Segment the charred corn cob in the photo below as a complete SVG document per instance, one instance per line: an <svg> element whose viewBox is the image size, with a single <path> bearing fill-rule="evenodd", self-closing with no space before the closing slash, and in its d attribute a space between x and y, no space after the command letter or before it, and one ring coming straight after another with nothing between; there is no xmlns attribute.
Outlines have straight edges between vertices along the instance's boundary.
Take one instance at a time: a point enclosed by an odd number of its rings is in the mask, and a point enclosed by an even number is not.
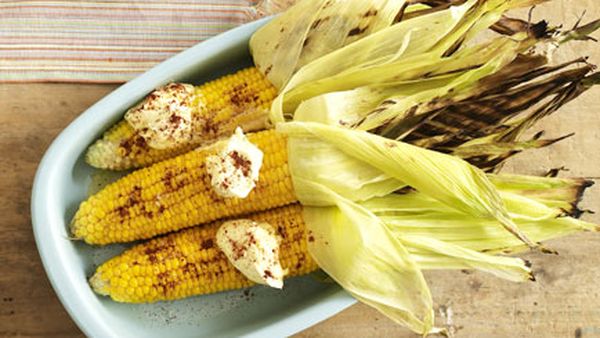
<svg viewBox="0 0 600 338"><path fill-rule="evenodd" d="M92 244L105 244L119 242L127 242L147 238L199 224L206 223L226 217L233 217L289 204L296 200L287 161L287 142L285 137L272 129L248 135L248 139L265 153L259 179L255 188L246 198L224 198L215 193L205 164L206 158L214 153L216 147L207 146L136 171L108 186L82 203L71 224L71 230L74 236Z"/></svg>
<svg viewBox="0 0 600 338"><path fill-rule="evenodd" d="M110 296L114 301L137 303L170 300L246 287L254 284L234 267L216 245L216 232L223 221L218 221L208 225L185 230L149 241L136 246L102 264L90 280L90 284L97 293ZM283 268L288 270L288 276L298 276L316 270L317 266L308 253L307 246L307 232L302 216L302 208L298 203L254 214L247 217L253 220L266 222L277 228L282 240L280 250L280 260Z"/></svg>
<svg viewBox="0 0 600 338"><path fill-rule="evenodd" d="M86 162L95 167L104 169L119 170L142 167L182 154L202 144L230 134L238 126L244 126L245 131L264 129L267 113L277 91L261 73L254 67L250 67L231 75L225 76L195 88L192 114L195 120L201 120L203 123L196 123L192 131L194 136L191 142L166 149L155 149L149 146L143 137L124 119L104 133L103 137L90 146L86 154Z"/></svg>

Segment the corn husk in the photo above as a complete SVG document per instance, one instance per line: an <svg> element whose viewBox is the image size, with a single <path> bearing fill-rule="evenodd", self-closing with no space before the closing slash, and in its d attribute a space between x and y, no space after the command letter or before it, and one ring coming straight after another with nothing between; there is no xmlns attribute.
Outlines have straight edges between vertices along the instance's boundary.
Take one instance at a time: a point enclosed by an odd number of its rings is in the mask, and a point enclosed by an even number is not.
<svg viewBox="0 0 600 338"><path fill-rule="evenodd" d="M329 187L336 193L353 201L362 201L379 196L384 196L403 187L410 186L426 194L451 207L474 216L494 219L507 230L530 247L539 246L527 238L510 219L494 189L478 170L455 157L429 151L398 142L388 141L370 134L347 130L311 122L303 123L296 122L279 125L280 130L294 136L290 142L293 155L290 160L297 195L302 203L315 206L328 205L332 202L312 190L319 184ZM563 204L563 209L573 211L569 206ZM553 252L541 246L542 251ZM331 176L332 171L340 174Z"/></svg>
<svg viewBox="0 0 600 338"><path fill-rule="evenodd" d="M456 75L410 82L396 87L377 86L363 87L348 91L330 93L312 98L302 103L296 111L296 119L353 127L353 123L368 114L380 115L382 111L393 117L371 131L380 135L401 140L424 147L454 154L487 171L497 171L506 159L524 150L548 146L567 137L539 139L543 134L538 134L531 140L519 141L521 135L543 117L551 114L598 83L598 73L588 75L594 68L581 58L555 66L544 66L548 59L544 55L519 55L509 64L499 55L485 66ZM390 98L403 92L404 97ZM574 70L566 68L579 64ZM443 95L452 91L455 95Z"/></svg>
<svg viewBox="0 0 600 338"><path fill-rule="evenodd" d="M326 205L330 201L321 199L321 195L313 192L311 188L317 184L324 185L343 197L353 200L370 198L377 195L369 195L359 189L351 189L339 180L330 180L329 172L345 172L348 177L354 169L363 167L369 169L359 170L360 174L368 171L368 176L358 177L354 180L367 184L370 193L374 191L381 194L384 189L396 189L401 185L408 185L448 206L477 217L493 219L525 243L532 247L537 246L525 237L512 222L499 196L487 178L481 171L456 157L446 155L384 138L364 132L329 126L320 123L308 122L293 122L278 125L278 130L291 136L289 163L299 201L306 205ZM323 153L337 153L338 158L354 158L340 163L344 164L351 163L352 167L331 166L326 169L320 161Z"/></svg>
<svg viewBox="0 0 600 338"><path fill-rule="evenodd" d="M584 60L578 59L555 66L546 66L551 55L523 53L535 44L552 46L574 40L585 40L600 24L595 22L560 33L542 21L534 24L504 16L504 12L510 8L538 3L543 1L442 1L424 1L429 8L410 6L395 20L400 22L314 60L294 75L273 106L271 119L276 122L295 115L297 120L313 121L367 130L380 135L459 156L487 171L498 171L507 158L525 150L548 146L566 137L540 139L541 134L530 140L519 140L524 131L597 83L597 74L589 75L593 67L585 64L571 71L566 68ZM473 36L488 27L511 38L498 38L480 45L463 47ZM437 23L436 18L445 18L442 27L433 27L424 44L415 32L425 23ZM378 41L388 34L386 44L379 50L372 47ZM533 106L536 112L520 117ZM389 39L393 31L395 38Z"/></svg>
<svg viewBox="0 0 600 338"><path fill-rule="evenodd" d="M390 318L422 334L433 332L433 305L430 292L420 270L404 246L379 219L366 209L357 204L334 193L322 185L319 194L327 194L336 206L326 207L304 207L304 218L310 233L316 239L308 244L310 254L327 274L358 300L377 309Z"/></svg>
<svg viewBox="0 0 600 338"><path fill-rule="evenodd" d="M541 203L555 211L557 216L569 216L577 218L584 212L578 206L586 189L593 185L593 181L579 178L563 178L526 176L501 174L503 175L488 175L488 177L497 189L503 193L511 193L515 195L524 195L529 198Z"/></svg>
<svg viewBox="0 0 600 338"><path fill-rule="evenodd" d="M512 281L534 280L528 261L501 255L537 246L538 242L580 231L597 230L596 226L571 217L580 215L577 203L588 182L584 180L487 175L457 158L389 139L402 140L462 157L487 170L497 170L506 158L519 151L550 145L564 138L541 139L542 133L529 140L519 140L524 131L595 84L598 77L588 65L567 69L582 60L546 67L550 55L526 52L533 46L568 41L563 35L558 35L543 22L532 25L503 16L507 9L540 1L458 1L458 6L447 6L451 1L439 0L425 8L403 12L397 23L315 58L301 68L290 71L272 108L271 118L278 130L289 135L289 163L297 195L304 206L307 227L316 240L309 242L309 251L322 269L356 298L418 333L434 332L431 296L421 274L422 269L478 269ZM489 28L511 37L499 37L477 45L468 44L476 35ZM481 123L470 117L484 106ZM571 36L570 40L580 39L592 28L584 26L577 38ZM348 128L371 131L386 138ZM431 30L422 36L426 21ZM433 18L446 18L441 25ZM408 187L417 191L401 194ZM466 133L462 133L460 122L464 122Z"/></svg>
<svg viewBox="0 0 600 338"><path fill-rule="evenodd" d="M434 99L426 104L412 106L406 110L410 113L421 111L422 118L396 118L370 131L380 135L401 140L424 147L454 154L487 171L498 171L506 159L524 150L548 146L571 135L548 139L540 139L543 133L538 133L531 139L523 141L519 140L523 133L541 119L551 114L595 85L599 84L600 75L596 73L590 74L595 68L582 58L551 66L546 65L552 54L528 53L517 55L514 61L497 72L480 80L468 89ZM534 37L543 45L558 47L568 41L590 39L589 34L600 27L598 21L563 32L552 31L544 21L534 24L504 17L495 26L503 26L503 33L518 34L526 33L530 37Z"/></svg>
<svg viewBox="0 0 600 338"><path fill-rule="evenodd" d="M397 69L408 58L423 54L428 54L416 59L434 66L439 59L451 54L467 41L496 22L506 10L522 5L529 1L493 0L470 0L461 5L452 7L426 15L419 16L394 24L320 57L294 72L285 86L281 87L280 95L272 107L271 121L282 122L285 116L292 116L297 105L304 100L324 93L349 89L379 83L393 82L393 75L402 74L402 69ZM259 31L254 38L267 39L267 33ZM259 64L261 58L255 56L255 62ZM286 49L292 50L293 46Z"/></svg>
<svg viewBox="0 0 600 338"><path fill-rule="evenodd" d="M426 50L447 33L460 18L461 14L453 16L450 9L439 13L435 13L428 23L434 22L438 23L427 30L419 30L415 27L425 26L425 20L417 18L410 21L419 20L412 25L401 22L375 34L370 35L347 46L336 50L321 57L305 66L298 72L288 71L290 80L286 81L281 91L282 95L304 83L309 84L320 79L329 78L341 72L364 68L363 64L369 64L373 65L395 59L402 55L407 50L413 55ZM270 118L275 122L283 121L283 97L273 107L274 112ZM250 45L253 52L259 48L254 48L254 40L264 35L266 39L271 37L264 32L259 31L254 35ZM463 15L473 4L472 0L470 6L463 6L461 11ZM253 54L255 63L260 64L260 58ZM338 29L332 29L332 34L339 34ZM293 111L295 105L287 109ZM263 45L261 52L265 50Z"/></svg>
<svg viewBox="0 0 600 338"><path fill-rule="evenodd" d="M403 0L395 1L379 0L365 1L323 0L305 0L298 3L257 31L251 38L250 47L255 64L277 88L282 88L288 81L292 74L303 66L320 57L391 25L397 15L407 3Z"/></svg>
<svg viewBox="0 0 600 338"><path fill-rule="evenodd" d="M309 242L309 252L323 270L334 280L357 299L377 309L390 318L421 334L440 331L433 327L431 296L420 272L424 269L477 269L511 281L534 280L529 264L523 259L493 255L524 250L523 242L497 225L499 221L468 212L472 207L456 207L472 200L449 204L444 202L444 191L435 185L442 181L452 189L452 179L463 180L465 173L452 170L437 181L433 177L440 174L429 166L445 167L448 163L444 159L436 157L433 164L420 161L432 154L420 148L417 159L408 147L398 151L406 165L390 159L389 168L380 162L378 151L393 159L396 147L389 148L390 142L369 134L318 124L296 122L279 125L279 129L290 136L290 165L297 193L304 206L306 223L313 240ZM579 231L596 230L596 226L567 216L563 208L571 206L573 212L588 182L581 180L536 177L491 175L486 178L495 187L512 220L538 242ZM325 168L318 165L321 154L332 153L330 149L320 154L320 148L329 148L310 138L317 138L318 142L334 144L338 151L354 158L351 162L326 163L328 172L344 172L344 179L336 179L334 175L323 175ZM371 189L373 183L398 187L399 183L385 182L391 177L397 177L390 170L395 170L419 191L406 194L392 193L382 196L383 190ZM345 186L344 181L352 176L343 167L350 166L357 169L353 183ZM363 180L367 183L355 186L356 195L350 190L353 184ZM309 147L318 155L314 158L310 157ZM452 191L458 196L463 196L460 191ZM436 187L429 191L428 183ZM380 148L371 143L381 142ZM340 138L340 133L351 136ZM372 170L362 170L369 165ZM411 175L416 171L416 181ZM336 160L344 158L338 154Z"/></svg>
<svg viewBox="0 0 600 338"><path fill-rule="evenodd" d="M576 69L560 70L582 60L577 60L554 67L543 67L536 70L535 74L525 74L510 79L495 75L489 80L500 80L496 83L507 84L498 86L492 91L485 92L485 85L478 87L481 93L467 99L451 103L432 112L431 118L412 130L409 134L401 139L409 143L454 154L463 158L483 169L490 171L497 170L506 159L523 150L548 146L571 135L550 139L540 139L543 134L536 134L531 140L519 141L524 132L541 119L557 111L560 107L574 99L597 83L596 74L586 75L594 68L586 63ZM393 137L394 133L382 133L386 136ZM529 107L534 109L528 112Z"/></svg>
<svg viewBox="0 0 600 338"><path fill-rule="evenodd" d="M450 57L439 59L430 53L431 60L427 61L423 56L407 58L401 67L402 71L396 75L393 83L365 86L342 92L335 92L313 97L301 104L295 112L299 120L314 120L320 118L322 122L347 126L364 130L372 130L376 133L388 137L397 133L408 132L423 120L429 117L434 110L452 103L451 99L444 99L448 93L463 93L473 91L481 80L501 69L512 62L519 52L531 46L532 40L522 36L523 40L499 38L488 43L465 49Z"/></svg>
<svg viewBox="0 0 600 338"><path fill-rule="evenodd" d="M541 241L583 230L596 230L595 226L567 216L567 207L574 213L576 203L587 185L587 181L539 177L485 175L459 158L434 152L364 132L312 122L289 122L278 125L278 130L289 135L289 163L297 196L304 206L307 227L314 240L308 242L311 255L326 273L357 299L379 310L387 316L419 333L433 332L431 295L422 278L421 269L477 269L511 281L525 281L533 278L527 262L518 258L498 256L492 254L522 250L526 246L520 236ZM391 192L408 184L418 192L399 194ZM508 231L499 226L507 218L514 226Z"/></svg>
<svg viewBox="0 0 600 338"><path fill-rule="evenodd" d="M398 236L412 236L430 238L460 246L467 249L480 252L505 254L517 252L527 249L523 244L487 220L467 217L436 202L429 198L415 193L404 195L391 194L385 197L373 199L365 203L365 207L371 210L387 224L391 227ZM518 194L501 190L501 195L513 219L522 231L536 241L544 241L582 231L598 231L597 226L566 215L560 209L553 206L554 203L568 203L568 200L556 200L548 204L543 200L539 200L532 196L527 196L527 191L522 191Z"/></svg>

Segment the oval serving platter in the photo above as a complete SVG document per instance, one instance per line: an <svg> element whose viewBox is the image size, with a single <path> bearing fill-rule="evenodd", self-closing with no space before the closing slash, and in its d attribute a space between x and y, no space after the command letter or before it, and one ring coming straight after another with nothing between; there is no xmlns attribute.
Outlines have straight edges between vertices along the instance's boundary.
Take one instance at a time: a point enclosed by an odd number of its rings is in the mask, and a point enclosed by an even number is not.
<svg viewBox="0 0 600 338"><path fill-rule="evenodd" d="M260 286L248 289L194 297L178 301L149 304L123 304L95 294L88 285L87 280L97 265L125 249L125 245L94 247L69 239L68 225L80 202L86 198L92 178L98 171L85 164L83 156L87 146L100 136L105 129L120 119L126 110L154 89L171 81L179 81L197 84L251 65L251 58L248 51L248 41L252 34L270 19L266 19L246 24L203 42L167 60L119 88L92 106L71 123L52 143L39 165L33 186L31 207L33 228L38 249L47 274L60 300L78 326L87 336L102 337L147 337L284 336L292 334L323 320L356 302L335 284L321 282L310 276L287 280L283 291Z"/></svg>

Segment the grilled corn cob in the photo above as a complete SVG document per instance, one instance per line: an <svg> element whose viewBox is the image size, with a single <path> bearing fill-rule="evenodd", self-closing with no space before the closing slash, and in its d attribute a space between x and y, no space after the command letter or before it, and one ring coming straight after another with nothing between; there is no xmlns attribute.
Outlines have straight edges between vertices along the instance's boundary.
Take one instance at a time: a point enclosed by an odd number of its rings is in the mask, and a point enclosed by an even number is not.
<svg viewBox="0 0 600 338"><path fill-rule="evenodd" d="M75 238L80 238L91 244L104 244L145 239L198 224L206 223L226 217L233 217L289 204L296 200L287 161L287 145L286 137L272 129L248 135L248 139L265 153L259 179L255 188L246 198L224 198L216 194L211 184L205 163L206 157L215 153L217 147L208 146L136 171L108 186L82 203L71 224L71 230Z"/></svg>
<svg viewBox="0 0 600 338"><path fill-rule="evenodd" d="M90 280L90 284L97 293L110 296L114 301L137 303L170 300L246 287L254 284L234 267L216 245L216 232L223 221L218 221L208 225L185 230L149 241L136 246L102 264ZM276 227L282 238L280 250L280 260L283 268L288 270L288 276L298 276L316 270L317 266L308 253L307 246L307 232L302 216L302 208L298 203L247 216L251 219L266 222Z"/></svg>
<svg viewBox="0 0 600 338"><path fill-rule="evenodd" d="M142 136L125 120L119 122L105 133L102 138L94 143L88 150L86 154L87 163L98 168L116 170L144 167L162 160L182 154L202 144L230 134L239 125L244 126L245 131L264 129L268 111L277 91L261 73L254 66L241 70L234 74L225 76L195 88L195 99L193 105L193 111L194 119L203 121L196 124L193 130L193 138L191 142L166 149L152 149Z"/></svg>

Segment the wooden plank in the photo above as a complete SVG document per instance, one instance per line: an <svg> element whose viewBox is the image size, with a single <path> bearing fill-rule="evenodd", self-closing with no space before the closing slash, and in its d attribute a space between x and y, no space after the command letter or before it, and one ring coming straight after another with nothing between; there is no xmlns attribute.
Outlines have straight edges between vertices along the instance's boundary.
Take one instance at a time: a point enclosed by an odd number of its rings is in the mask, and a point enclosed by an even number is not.
<svg viewBox="0 0 600 338"><path fill-rule="evenodd" d="M59 302L45 274L34 242L29 209L31 189L36 168L46 149L57 134L84 110L115 87L113 86L64 84L19 84L17 85L0 85L0 153L2 157L0 164L0 253L0 336L73 337L82 335Z"/></svg>

